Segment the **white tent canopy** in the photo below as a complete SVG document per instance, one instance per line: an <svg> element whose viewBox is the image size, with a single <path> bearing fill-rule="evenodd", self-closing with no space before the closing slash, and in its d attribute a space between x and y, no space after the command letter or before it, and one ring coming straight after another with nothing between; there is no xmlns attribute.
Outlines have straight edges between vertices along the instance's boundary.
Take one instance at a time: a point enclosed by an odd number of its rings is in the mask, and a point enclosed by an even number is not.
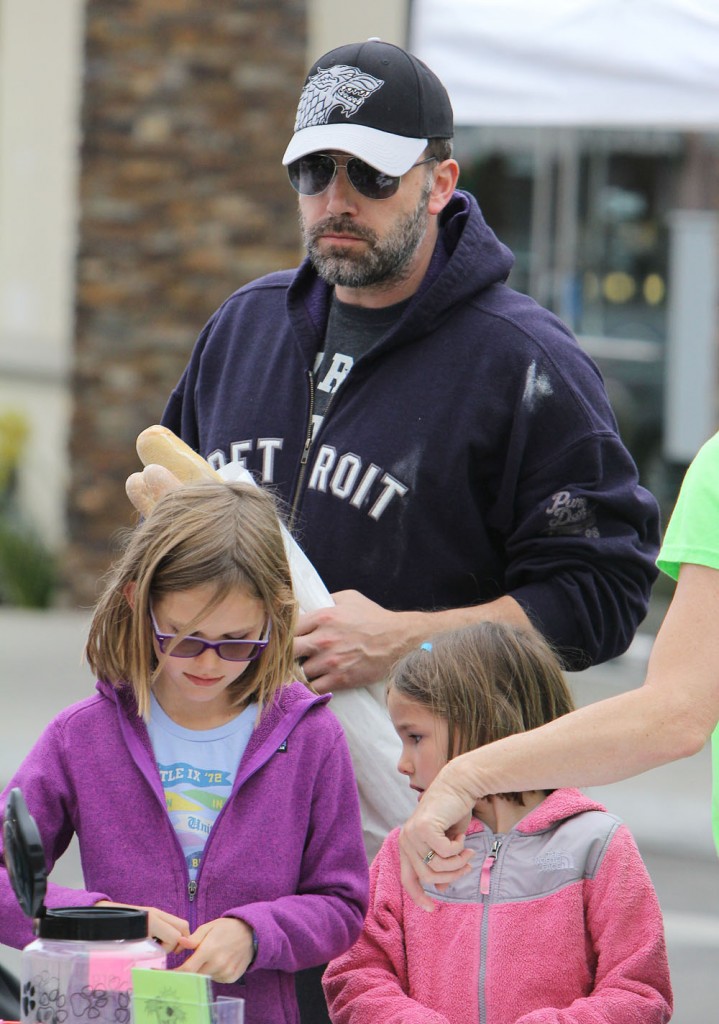
<svg viewBox="0 0 719 1024"><path fill-rule="evenodd" d="M410 49L428 64L447 85L458 125L632 126L719 130L719 0L412 0Z"/></svg>

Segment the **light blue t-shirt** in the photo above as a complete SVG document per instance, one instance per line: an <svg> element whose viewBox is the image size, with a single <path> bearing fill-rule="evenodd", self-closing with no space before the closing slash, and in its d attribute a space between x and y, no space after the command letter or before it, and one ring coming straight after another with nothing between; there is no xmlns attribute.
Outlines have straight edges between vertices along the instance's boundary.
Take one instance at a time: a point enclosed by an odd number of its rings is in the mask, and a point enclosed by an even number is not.
<svg viewBox="0 0 719 1024"><path fill-rule="evenodd" d="M216 818L230 795L239 764L252 734L257 714L257 703L251 704L227 724L208 730L189 730L175 723L164 711L152 694L148 731L164 791L168 813L183 850L191 880L196 877L205 843Z"/></svg>

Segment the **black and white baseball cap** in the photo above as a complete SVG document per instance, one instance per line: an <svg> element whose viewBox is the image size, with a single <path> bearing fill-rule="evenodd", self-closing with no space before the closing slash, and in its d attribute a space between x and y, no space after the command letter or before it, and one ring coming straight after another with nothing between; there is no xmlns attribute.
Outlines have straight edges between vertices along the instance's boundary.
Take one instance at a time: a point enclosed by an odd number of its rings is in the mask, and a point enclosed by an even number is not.
<svg viewBox="0 0 719 1024"><path fill-rule="evenodd" d="M398 46L375 39L341 46L320 57L308 74L301 94L293 135L281 162L286 165L309 153L335 151L350 153L389 175L401 176L415 163L431 138L451 138L453 134L453 112L446 89L434 73L419 59Z"/></svg>

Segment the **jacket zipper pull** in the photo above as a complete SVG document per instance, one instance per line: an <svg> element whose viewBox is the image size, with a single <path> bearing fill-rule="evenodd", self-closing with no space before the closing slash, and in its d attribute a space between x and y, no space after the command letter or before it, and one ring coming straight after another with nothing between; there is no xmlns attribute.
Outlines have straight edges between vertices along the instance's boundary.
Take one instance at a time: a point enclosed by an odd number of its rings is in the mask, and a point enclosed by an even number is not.
<svg viewBox="0 0 719 1024"><path fill-rule="evenodd" d="M305 440L301 457L300 462L301 465L306 465L308 458L312 439L309 433Z"/></svg>
<svg viewBox="0 0 719 1024"><path fill-rule="evenodd" d="M196 880L191 880L188 884L188 893L190 902L194 901L198 886Z"/></svg>
<svg viewBox="0 0 719 1024"><path fill-rule="evenodd" d="M490 889L490 872L496 861L501 844L500 839L495 839L489 853L483 862L480 875L480 893L483 895L489 895Z"/></svg>
<svg viewBox="0 0 719 1024"><path fill-rule="evenodd" d="M310 396L309 419L306 436L300 461L300 465L303 466L307 463L312 441L313 429L313 416L315 400L315 385L314 376L312 371L308 371L308 377Z"/></svg>

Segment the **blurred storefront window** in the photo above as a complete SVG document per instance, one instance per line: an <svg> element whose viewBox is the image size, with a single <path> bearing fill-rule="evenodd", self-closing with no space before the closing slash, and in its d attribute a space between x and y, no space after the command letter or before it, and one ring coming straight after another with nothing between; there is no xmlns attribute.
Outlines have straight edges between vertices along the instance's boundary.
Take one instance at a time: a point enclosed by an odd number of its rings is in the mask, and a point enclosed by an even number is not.
<svg viewBox="0 0 719 1024"><path fill-rule="evenodd" d="M470 128L458 130L455 149L461 168L460 186L476 195L488 223L513 250L516 262L509 282L558 314L573 330L603 372L622 433L639 466L644 482L652 488L665 506L671 505L683 466L670 466L662 453L665 366L670 317L671 267L671 213L680 207L716 205L716 195L707 195L705 180L717 166L719 135L690 136L680 132L573 128Z"/></svg>

